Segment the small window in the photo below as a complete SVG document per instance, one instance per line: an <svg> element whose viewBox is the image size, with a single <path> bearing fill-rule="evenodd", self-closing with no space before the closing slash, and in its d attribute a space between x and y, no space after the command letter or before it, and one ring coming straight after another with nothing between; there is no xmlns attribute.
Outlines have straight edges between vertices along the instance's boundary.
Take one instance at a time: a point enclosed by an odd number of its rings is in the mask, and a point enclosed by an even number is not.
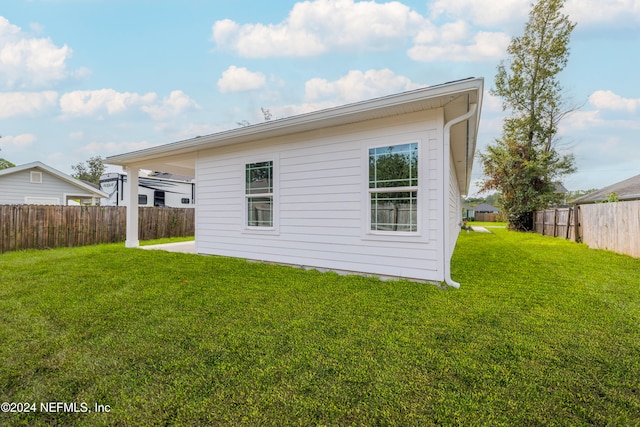
<svg viewBox="0 0 640 427"><path fill-rule="evenodd" d="M155 190L154 193L154 206L157 207L166 207L165 202L165 192L163 191Z"/></svg>
<svg viewBox="0 0 640 427"><path fill-rule="evenodd" d="M140 195L139 193L138 198L138 204L141 205L145 205L149 202L148 201L147 195Z"/></svg>
<svg viewBox="0 0 640 427"><path fill-rule="evenodd" d="M182 198L181 201L182 204L190 204L190 199L188 198Z"/></svg>
<svg viewBox="0 0 640 427"><path fill-rule="evenodd" d="M369 184L371 231L394 232L417 232L418 204L418 143L413 143L373 148L369 150Z"/></svg>
<svg viewBox="0 0 640 427"><path fill-rule="evenodd" d="M247 227L265 227L270 228L274 227L273 220L273 161L246 164L246 183L245 192L247 219Z"/></svg>
<svg viewBox="0 0 640 427"><path fill-rule="evenodd" d="M30 182L33 183L42 183L42 172L31 171L30 174Z"/></svg>

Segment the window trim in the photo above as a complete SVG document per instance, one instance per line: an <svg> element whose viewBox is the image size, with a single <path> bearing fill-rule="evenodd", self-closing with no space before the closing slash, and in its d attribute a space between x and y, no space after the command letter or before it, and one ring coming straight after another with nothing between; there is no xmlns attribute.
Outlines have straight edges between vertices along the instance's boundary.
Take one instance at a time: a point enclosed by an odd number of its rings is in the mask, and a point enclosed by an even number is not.
<svg viewBox="0 0 640 427"><path fill-rule="evenodd" d="M428 171L424 168L428 163L424 157L423 142L422 138L416 136L415 138L398 140L390 138L374 142L369 141L362 146L363 151L362 166L363 170L362 175L363 184L362 201L362 211L365 215L362 228L363 228L362 238L366 240L392 240L397 239L403 241L409 239L422 238L424 234L423 227L427 208L423 201L426 193L424 188L427 180ZM394 146L398 146L417 143L417 167L418 171L417 184L414 186L392 187L384 188L369 188L370 183L369 170L369 153L370 149ZM416 192L416 204L417 208L416 217L416 231L400 231L372 230L372 217L371 194L376 193L397 193L400 192Z"/></svg>
<svg viewBox="0 0 640 427"><path fill-rule="evenodd" d="M279 205L278 201L279 197L279 167L278 156L261 156L246 158L242 164L242 215L240 215L242 222L242 229L243 233L258 234L279 234ZM249 164L271 162L272 172L272 191L269 193L257 193L247 194L246 172L246 168ZM248 207L249 199L258 197L271 197L272 219L272 226L252 226L248 224Z"/></svg>
<svg viewBox="0 0 640 427"><path fill-rule="evenodd" d="M43 180L43 175L41 171L31 171L30 174L30 183L38 184L42 184Z"/></svg>

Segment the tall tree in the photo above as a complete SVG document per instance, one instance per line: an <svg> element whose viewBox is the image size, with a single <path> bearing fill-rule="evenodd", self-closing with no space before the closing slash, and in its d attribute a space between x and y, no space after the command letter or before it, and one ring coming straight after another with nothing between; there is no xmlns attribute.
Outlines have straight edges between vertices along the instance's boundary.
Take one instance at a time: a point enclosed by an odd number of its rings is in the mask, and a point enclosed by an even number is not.
<svg viewBox="0 0 640 427"><path fill-rule="evenodd" d="M77 179L90 182L99 185L101 175L105 174L104 173L105 169L102 158L99 156L95 156L86 161L86 164L82 162L72 166L74 172L72 176Z"/></svg>
<svg viewBox="0 0 640 427"><path fill-rule="evenodd" d="M561 155L557 149L557 134L559 121L574 108L567 108L558 76L568 63L570 35L575 26L562 11L565 0L538 0L532 7L523 35L512 40L508 48L508 60L499 64L495 80L495 88L491 90L491 94L502 98L502 109L511 113L503 122L502 136L489 145L486 152L480 154L486 178L482 190L498 190L501 195L503 211L512 230L526 231L531 225L531 212L545 207L556 198L554 183L564 175L575 172L573 155Z"/></svg>

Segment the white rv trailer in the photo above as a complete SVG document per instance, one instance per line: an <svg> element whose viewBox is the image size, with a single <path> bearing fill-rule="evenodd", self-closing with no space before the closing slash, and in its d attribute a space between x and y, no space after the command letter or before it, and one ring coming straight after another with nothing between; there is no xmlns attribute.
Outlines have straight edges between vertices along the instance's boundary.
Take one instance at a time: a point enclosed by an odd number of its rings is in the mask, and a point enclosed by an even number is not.
<svg viewBox="0 0 640 427"><path fill-rule="evenodd" d="M195 208L195 185L194 180L187 177L179 177L169 174L161 174L158 176L153 176L139 177L138 200L138 205L144 207L174 207ZM105 199L102 199L102 205L107 206L126 206L127 202L128 186L126 174L114 173L109 173L101 176L100 181L100 189L109 196Z"/></svg>

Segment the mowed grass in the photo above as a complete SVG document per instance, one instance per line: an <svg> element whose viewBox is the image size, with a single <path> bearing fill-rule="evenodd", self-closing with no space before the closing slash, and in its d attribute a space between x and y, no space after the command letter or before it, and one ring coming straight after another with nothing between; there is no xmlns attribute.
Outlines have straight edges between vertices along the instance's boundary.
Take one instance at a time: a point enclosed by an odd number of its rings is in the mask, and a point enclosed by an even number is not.
<svg viewBox="0 0 640 427"><path fill-rule="evenodd" d="M0 413L0 425L342 425L636 425L640 424L640 260L557 239L496 229L492 234L462 233L453 259L453 277L463 284L460 290L442 290L435 286L401 281L383 282L370 278L340 276L233 259L128 249L115 245L2 254L0 264L0 402L36 402L36 413ZM109 405L110 413L41 413L40 402L58 402Z"/></svg>

